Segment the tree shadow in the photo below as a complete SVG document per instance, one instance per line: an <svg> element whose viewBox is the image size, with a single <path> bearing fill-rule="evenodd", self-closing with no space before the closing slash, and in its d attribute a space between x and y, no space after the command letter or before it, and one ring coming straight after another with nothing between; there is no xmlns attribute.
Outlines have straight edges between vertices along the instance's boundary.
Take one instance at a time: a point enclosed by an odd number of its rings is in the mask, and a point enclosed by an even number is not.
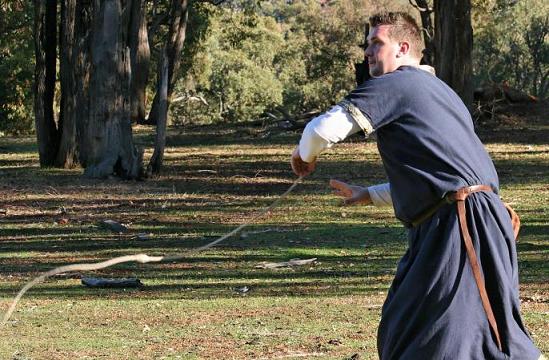
<svg viewBox="0 0 549 360"><path fill-rule="evenodd" d="M188 152L167 156L163 175L140 182L83 179L78 170L42 169L22 154L37 151L33 141L0 141L0 147L15 154L20 153L22 159L0 159L0 192L4 195L0 208L0 273L21 281L53 267L76 262L93 262L131 253L165 254L185 252L206 244L251 218L254 212L268 206L293 183L295 177L290 171L288 161L290 149L297 141L299 133L281 132L264 138L261 129L245 130L245 126L230 129L213 126L184 129L169 136L167 143L180 146ZM386 289L406 246L405 230L394 219L391 211L348 212L344 220L335 209L333 214L323 212L326 221L293 220L284 224L263 220L246 229L251 235L234 237L204 253L190 255L177 264L126 264L93 273L98 276L136 276L144 278L145 288L130 291L90 289L72 284L59 285L59 279L52 279L31 292L32 297L57 296L83 298L94 296L129 297L133 294L149 298L202 298L243 296L233 288L248 286L253 289L244 296L330 296L345 294L375 294ZM301 202L316 201L329 194L328 181L333 177L359 184L371 184L385 181L384 169L377 154L369 152L335 157L332 153L322 159L314 175L305 179L275 213L293 212L288 208L296 198ZM545 283L548 268L543 256L549 249L546 240L549 232L543 206L528 205L518 245L520 270L525 283ZM525 150L519 155L531 155L528 161L505 159L499 153L495 162L502 184L508 186L546 183L549 167L543 150ZM288 156L275 153L259 157L247 153L212 155L207 152L193 153L195 147L206 148L213 145L219 148L228 145L266 146L284 146L288 148ZM256 264L264 261L277 262L316 256L317 264L301 268L274 270L255 269ZM98 227L98 222L107 218L131 224L129 234L113 234ZM518 143L545 144L548 138L527 132L503 134L517 138ZM17 284L4 284L0 288L0 295L10 297L19 289ZM137 133L136 142L152 144L152 134ZM149 239L141 242L134 237L139 232L155 234ZM298 209L311 218L308 205L298 204ZM68 225L56 224L62 218L67 218ZM365 142L359 136L350 142ZM497 133L490 141L502 140ZM332 202L320 204L336 208ZM208 217L213 213L217 214L215 220ZM266 227L274 230L261 233ZM521 253L530 255L521 259Z"/></svg>

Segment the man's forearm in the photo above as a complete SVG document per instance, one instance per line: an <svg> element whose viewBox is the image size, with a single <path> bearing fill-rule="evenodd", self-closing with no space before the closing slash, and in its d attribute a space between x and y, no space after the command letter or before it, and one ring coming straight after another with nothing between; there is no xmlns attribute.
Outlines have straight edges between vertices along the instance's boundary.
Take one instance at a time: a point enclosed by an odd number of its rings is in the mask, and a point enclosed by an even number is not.
<svg viewBox="0 0 549 360"><path fill-rule="evenodd" d="M305 129L300 140L299 145L299 153L303 161L308 162L313 162L316 158L323 151L327 148L331 146L330 142L318 135L313 126L309 126L310 122Z"/></svg>

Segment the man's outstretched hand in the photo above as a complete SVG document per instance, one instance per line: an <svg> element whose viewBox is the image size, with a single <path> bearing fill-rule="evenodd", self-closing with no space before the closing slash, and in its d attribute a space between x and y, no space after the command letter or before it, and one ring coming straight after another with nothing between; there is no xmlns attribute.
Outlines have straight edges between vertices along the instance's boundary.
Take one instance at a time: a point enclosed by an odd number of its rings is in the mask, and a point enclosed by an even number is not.
<svg viewBox="0 0 549 360"><path fill-rule="evenodd" d="M372 204L371 198L367 188L359 186L353 185L348 184L338 180L331 179L329 184L334 190L334 194L344 197L343 201L344 205L352 205L361 204L365 205Z"/></svg>
<svg viewBox="0 0 549 360"><path fill-rule="evenodd" d="M301 176L306 176L313 172L316 166L316 160L311 162L307 162L303 161L299 153L299 147L296 147L293 152L291 158L291 165L292 169L296 175Z"/></svg>

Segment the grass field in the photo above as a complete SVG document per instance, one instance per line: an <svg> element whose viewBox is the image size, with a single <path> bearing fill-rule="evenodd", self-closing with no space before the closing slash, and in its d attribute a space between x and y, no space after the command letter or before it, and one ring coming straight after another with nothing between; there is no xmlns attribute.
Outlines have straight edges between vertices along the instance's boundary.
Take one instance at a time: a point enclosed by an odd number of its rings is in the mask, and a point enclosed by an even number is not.
<svg viewBox="0 0 549 360"><path fill-rule="evenodd" d="M125 264L91 273L67 274L49 279L32 289L21 302L7 327L0 329L0 359L200 359L305 358L346 359L358 354L361 359L376 359L376 330L384 297L406 245L405 229L393 218L392 210L369 207L341 207L338 199L330 193L326 183L333 177L365 185L385 180L375 143L356 137L323 155L316 173L302 183L280 205L245 229L242 233L205 252L190 254L182 262L157 264ZM217 238L252 218L253 214L275 201L295 180L288 163L289 155L300 134L243 126L229 128L201 127L174 129L169 134L163 176L136 183L112 179L97 181L81 178L81 170L39 169L34 140L0 138L0 311L5 311L16 292L33 277L56 266L77 262L94 262L126 254L145 253L152 255L183 253ZM549 144L549 127L543 121L535 125L517 125L480 133L499 170L503 198L522 216L523 225L518 246L523 316L535 342L545 353L549 353ZM94 289L81 286L80 277L138 277L144 285L139 289ZM296 258L318 260L310 265L272 269L255 268L259 263L285 261ZM97 225L106 218L128 225L130 232L117 235ZM136 140L149 148L153 138L148 129L138 129ZM143 241L135 236L140 233L151 234Z"/></svg>

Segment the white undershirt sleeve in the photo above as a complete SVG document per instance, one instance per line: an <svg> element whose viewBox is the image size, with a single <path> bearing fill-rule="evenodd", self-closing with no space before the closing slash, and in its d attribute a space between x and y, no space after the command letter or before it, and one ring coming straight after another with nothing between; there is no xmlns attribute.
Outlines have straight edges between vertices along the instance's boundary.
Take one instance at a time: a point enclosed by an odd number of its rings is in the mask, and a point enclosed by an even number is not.
<svg viewBox="0 0 549 360"><path fill-rule="evenodd" d="M361 128L341 106L337 105L327 112L315 118L308 123L303 132L299 145L299 152L303 161L310 162L314 160L322 151L352 134L361 130Z"/></svg>
<svg viewBox="0 0 549 360"><path fill-rule="evenodd" d="M390 189L390 183L384 183L382 184L375 185L367 188L374 206L379 207L392 206L392 199Z"/></svg>

